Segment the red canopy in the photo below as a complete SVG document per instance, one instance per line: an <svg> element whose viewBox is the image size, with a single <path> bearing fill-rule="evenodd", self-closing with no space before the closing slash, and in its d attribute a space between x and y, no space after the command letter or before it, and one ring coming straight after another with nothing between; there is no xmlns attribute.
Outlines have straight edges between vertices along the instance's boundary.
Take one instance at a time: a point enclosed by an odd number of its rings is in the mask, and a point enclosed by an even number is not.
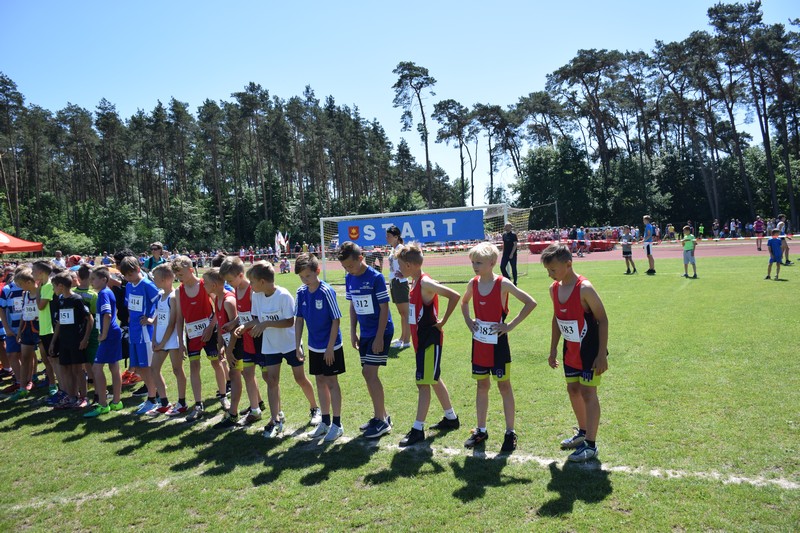
<svg viewBox="0 0 800 533"><path fill-rule="evenodd" d="M43 247L43 244L39 242L33 242L20 239L10 235L4 232L0 231L0 253L27 252L31 252L42 251Z"/></svg>

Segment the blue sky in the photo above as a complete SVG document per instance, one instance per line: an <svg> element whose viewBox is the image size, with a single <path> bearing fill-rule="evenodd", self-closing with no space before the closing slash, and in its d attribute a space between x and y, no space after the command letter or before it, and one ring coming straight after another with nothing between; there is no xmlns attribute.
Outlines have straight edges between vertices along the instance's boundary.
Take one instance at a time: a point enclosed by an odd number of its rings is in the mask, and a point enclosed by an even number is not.
<svg viewBox="0 0 800 533"><path fill-rule="evenodd" d="M716 2L704 0L673 0L662 2L625 0L556 2L524 1L411 1L396 3L374 1L308 2L146 0L137 2L106 1L0 0L0 70L12 78L28 101L56 112L70 102L93 111L102 97L114 103L124 119L140 108L148 111L173 97L188 103L193 111L206 99L223 100L252 80L282 98L299 95L308 84L321 100L331 94L339 104L357 105L363 117L381 121L395 147L404 135L421 164L425 155L416 132L400 132L400 110L392 107L394 75L392 71L399 61L412 61L427 68L437 80L436 95L425 102L429 113L434 102L451 97L470 107L477 102L510 105L521 96L544 88L546 75L567 63L581 47L651 51L655 40L679 41L695 30L708 29L706 10ZM795 1L765 0L762 8L767 22L784 22L800 15ZM459 174L457 149L436 144L430 156L455 179ZM482 145L476 190L483 191L488 183L487 155ZM514 173L501 169L498 183L507 186Z"/></svg>

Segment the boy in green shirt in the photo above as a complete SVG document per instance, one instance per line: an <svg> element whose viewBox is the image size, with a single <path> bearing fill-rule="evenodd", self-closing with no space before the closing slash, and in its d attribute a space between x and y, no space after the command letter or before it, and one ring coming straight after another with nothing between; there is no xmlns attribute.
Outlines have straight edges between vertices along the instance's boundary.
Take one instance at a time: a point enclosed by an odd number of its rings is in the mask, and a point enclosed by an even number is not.
<svg viewBox="0 0 800 533"><path fill-rule="evenodd" d="M683 235L680 241L683 245L684 273L683 277L688 278L688 264L691 263L693 270L693 279L697 279L696 263L694 254L696 246L696 238L691 232L690 226L686 225L683 228Z"/></svg>

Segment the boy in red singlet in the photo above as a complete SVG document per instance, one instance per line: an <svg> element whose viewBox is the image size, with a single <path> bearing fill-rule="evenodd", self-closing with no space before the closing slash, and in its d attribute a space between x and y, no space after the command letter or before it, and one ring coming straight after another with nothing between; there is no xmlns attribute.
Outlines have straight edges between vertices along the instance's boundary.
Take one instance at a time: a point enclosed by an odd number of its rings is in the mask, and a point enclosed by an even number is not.
<svg viewBox="0 0 800 533"><path fill-rule="evenodd" d="M483 242L470 249L469 255L476 277L469 283L461 300L461 310L468 328L473 332L472 355L473 376L477 381L476 405L477 425L465 443L465 447L472 448L488 439L488 434L486 426L490 385L489 375L494 377L503 400L506 430L501 452L511 452L516 449L517 437L514 429L515 415L515 402L510 380L511 356L507 334L527 317L538 304L531 296L517 287L507 278L494 274L493 269L497 262L499 250L493 243ZM508 297L510 293L524 305L518 314L511 322L505 323L508 312ZM470 314L469 303L473 299L474 321Z"/></svg>
<svg viewBox="0 0 800 533"><path fill-rule="evenodd" d="M262 411L265 407L260 394L255 374L255 364L263 368L266 364L261 356L261 338L254 339L249 330L245 330L245 325L253 322L252 309L252 288L245 275L244 264L238 256L227 256L220 266L220 273L226 281L234 290L238 317L237 326L231 331L236 339L234 347L235 358L242 360L242 374L250 406L239 413L242 417L238 423L246 426L262 419Z"/></svg>
<svg viewBox="0 0 800 533"><path fill-rule="evenodd" d="M460 296L456 291L438 283L422 271L423 259L422 251L418 245L411 243L403 246L395 252L401 275L412 280L409 296L409 317L410 333L416 356L416 383L419 391L416 419L411 429L400 442L401 447L412 445L425 439L423 426L430 406L432 387L444 411L444 418L430 428L444 431L460 428L460 422L453 408L447 387L440 377L443 336L443 327L457 306ZM438 296L447 298L447 307L443 317L439 316Z"/></svg>
<svg viewBox="0 0 800 533"><path fill-rule="evenodd" d="M178 256L171 264L176 277L181 283L178 290L176 327L178 328L181 351L187 355L190 362L190 381L195 403L193 410L187 417L190 422L203 417L204 409L200 371L200 354L203 349L214 370L218 386L217 397L222 403L223 409L227 411L230 407L226 387L227 375L226 368L219 359L215 329L217 325L216 315L213 310L211 299L204 286L204 281L198 278L193 271L191 259L186 256ZM185 332L186 341L181 332ZM183 412L187 411L184 405Z"/></svg>
<svg viewBox="0 0 800 533"><path fill-rule="evenodd" d="M576 449L568 458L574 462L585 462L597 456L596 436L601 413L597 390L602 375L608 368L607 354L608 320L602 301L590 282L573 271L571 253L565 246L554 244L543 250L541 260L554 282L549 289L554 306L549 364L554 369L558 367L557 354L558 340L563 337L563 361L568 393L578 424L578 434L561 442L562 449Z"/></svg>
<svg viewBox="0 0 800 533"><path fill-rule="evenodd" d="M226 289L224 279L216 266L203 273L203 280L207 293L213 297L215 317L218 326L217 345L217 350L228 363L231 388L231 398L222 418L214 427L218 429L237 426L238 410L238 404L241 398L242 387L241 372L243 368L242 358L238 358L234 352L233 345L236 341L231 332L238 325L238 315L236 305L236 298L233 292Z"/></svg>

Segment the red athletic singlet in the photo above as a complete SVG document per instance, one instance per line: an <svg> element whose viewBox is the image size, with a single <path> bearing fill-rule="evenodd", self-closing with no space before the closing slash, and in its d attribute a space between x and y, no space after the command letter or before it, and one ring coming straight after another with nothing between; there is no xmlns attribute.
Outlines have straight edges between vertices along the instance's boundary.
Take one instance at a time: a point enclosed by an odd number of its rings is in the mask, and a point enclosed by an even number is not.
<svg viewBox="0 0 800 533"><path fill-rule="evenodd" d="M580 297L580 289L582 282L587 279L579 275L577 281L566 302L562 304L559 300L558 294L559 282L552 282L551 291L555 314L561 334L564 339L563 350L564 364L576 370L590 370L598 351L599 343L599 337L597 323L591 312L584 311Z"/></svg>
<svg viewBox="0 0 800 533"><path fill-rule="evenodd" d="M508 297L501 302L501 288L503 277L499 275L495 280L492 289L488 295L481 295L479 288L479 275L472 280L473 302L473 307L475 318L484 322L496 323L503 322L508 313ZM495 367L495 355L498 349L504 353L508 350L508 339L507 335L498 336L498 344L489 344L473 339L473 364L485 367Z"/></svg>
<svg viewBox="0 0 800 533"><path fill-rule="evenodd" d="M238 296L238 290L235 290L237 311L240 318L240 324L243 325L252 320L251 314L252 306L252 287L248 284L247 290L241 300ZM244 332L242 337L243 349L246 354L256 354L256 350L253 338L249 330Z"/></svg>
<svg viewBox="0 0 800 533"><path fill-rule="evenodd" d="M438 295L434 293L434 296L430 303L425 304L422 297L421 280L429 276L423 273L419 279L414 282L409 294L409 323L411 332L411 336L415 352L418 351L419 347L425 348L432 344L441 344L444 338L438 329L434 327L438 320Z"/></svg>
<svg viewBox="0 0 800 533"><path fill-rule="evenodd" d="M201 322L210 319L214 312L210 298L204 286L204 281L200 278L198 293L195 297L191 298L186 293L185 287L181 284L178 291L179 295L181 311L185 322L184 328L188 342L187 350L190 352L199 352L204 346L202 339L202 334L197 335L198 328L202 325Z"/></svg>

